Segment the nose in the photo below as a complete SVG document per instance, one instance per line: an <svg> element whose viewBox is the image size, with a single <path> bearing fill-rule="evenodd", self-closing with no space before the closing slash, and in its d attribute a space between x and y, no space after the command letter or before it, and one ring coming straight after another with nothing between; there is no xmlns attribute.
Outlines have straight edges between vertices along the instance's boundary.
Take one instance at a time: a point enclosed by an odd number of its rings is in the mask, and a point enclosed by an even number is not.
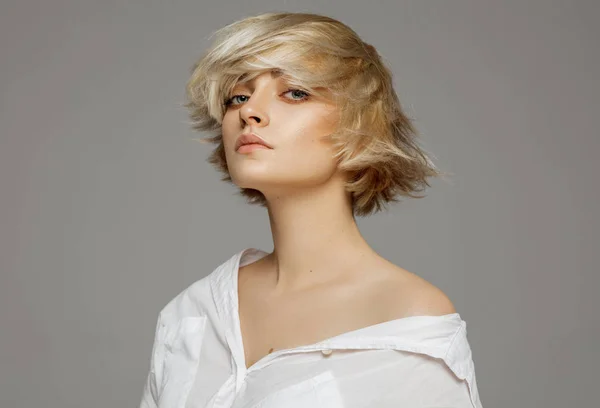
<svg viewBox="0 0 600 408"><path fill-rule="evenodd" d="M255 88L255 90L247 102L245 102L239 110L239 112L242 128L246 125L257 125L263 127L269 124L269 119L267 111L268 102L267 100L269 91L265 89L261 91Z"/></svg>

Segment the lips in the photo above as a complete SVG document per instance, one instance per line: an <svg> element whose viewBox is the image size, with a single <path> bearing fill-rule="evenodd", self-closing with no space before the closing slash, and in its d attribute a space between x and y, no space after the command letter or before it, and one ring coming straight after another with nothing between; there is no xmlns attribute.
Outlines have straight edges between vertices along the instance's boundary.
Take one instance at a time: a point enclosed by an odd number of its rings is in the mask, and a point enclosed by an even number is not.
<svg viewBox="0 0 600 408"><path fill-rule="evenodd" d="M238 138L236 142L235 148L236 152L241 146L251 144L259 144L271 149L274 148L263 139L257 135L253 133L244 133Z"/></svg>

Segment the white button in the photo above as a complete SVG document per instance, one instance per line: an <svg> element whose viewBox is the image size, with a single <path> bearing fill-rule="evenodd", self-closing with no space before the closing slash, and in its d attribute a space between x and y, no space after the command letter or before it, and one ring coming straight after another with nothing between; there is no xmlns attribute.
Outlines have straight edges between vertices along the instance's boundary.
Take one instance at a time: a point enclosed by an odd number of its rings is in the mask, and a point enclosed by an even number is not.
<svg viewBox="0 0 600 408"><path fill-rule="evenodd" d="M322 354L326 356L327 356L331 355L332 351L331 349L324 349L320 351L323 353Z"/></svg>

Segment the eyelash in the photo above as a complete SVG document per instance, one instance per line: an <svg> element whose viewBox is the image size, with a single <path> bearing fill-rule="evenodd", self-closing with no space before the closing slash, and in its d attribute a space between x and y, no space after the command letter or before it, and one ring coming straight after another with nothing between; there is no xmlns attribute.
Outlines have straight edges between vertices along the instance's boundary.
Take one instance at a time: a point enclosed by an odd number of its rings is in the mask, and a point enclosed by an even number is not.
<svg viewBox="0 0 600 408"><path fill-rule="evenodd" d="M304 94L305 95L302 99L296 100L292 100L294 104L294 102L301 102L307 100L311 95L307 92L301 89L292 88L282 93L285 94L294 91L298 91ZM234 99L234 98L242 96L247 97L247 95L244 95L240 94L238 95L234 95L230 98L224 101L225 108L226 107L231 106Z"/></svg>

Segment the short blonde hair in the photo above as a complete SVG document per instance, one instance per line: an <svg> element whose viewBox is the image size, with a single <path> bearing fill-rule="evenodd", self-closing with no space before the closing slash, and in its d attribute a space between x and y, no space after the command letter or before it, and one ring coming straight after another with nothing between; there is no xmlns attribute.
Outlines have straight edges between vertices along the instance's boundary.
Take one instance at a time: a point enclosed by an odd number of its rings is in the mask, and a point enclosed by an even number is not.
<svg viewBox="0 0 600 408"><path fill-rule="evenodd" d="M392 84L392 75L373 46L362 41L354 31L341 22L327 16L305 13L264 13L234 22L216 31L213 44L193 67L186 89L187 102L183 105L189 109L193 128L199 131L210 131L214 135L199 141L218 145L207 160L225 175L222 180L231 182L222 139L222 120L226 110L225 101L235 85L240 81L247 81L267 71L281 71L291 86L296 86L314 95L333 95L340 110L339 128L327 138L333 145L339 169L349 174L345 187L352 196L353 215L366 216L381 210L387 202L400 201L397 196L422 197L414 194L430 186L426 178L445 174L437 169L423 149L416 142L417 133L411 121L403 111ZM260 191L242 187L239 192L251 203L266 206L266 199Z"/></svg>

